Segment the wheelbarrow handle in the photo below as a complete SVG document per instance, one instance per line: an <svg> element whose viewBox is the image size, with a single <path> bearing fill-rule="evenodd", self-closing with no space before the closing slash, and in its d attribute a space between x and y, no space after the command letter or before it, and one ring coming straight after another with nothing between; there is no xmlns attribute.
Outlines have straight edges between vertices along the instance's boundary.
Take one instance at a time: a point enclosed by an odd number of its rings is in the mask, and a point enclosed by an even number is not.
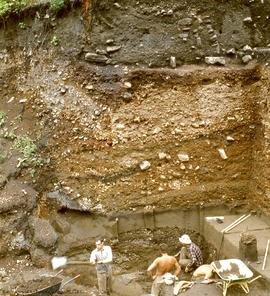
<svg viewBox="0 0 270 296"><path fill-rule="evenodd" d="M72 281L80 277L80 274L79 274L74 277L70 279L64 283L62 285L61 289L66 285Z"/></svg>
<svg viewBox="0 0 270 296"><path fill-rule="evenodd" d="M249 284L255 281L260 278L262 278L262 275L260 275L254 278L248 282Z"/></svg>

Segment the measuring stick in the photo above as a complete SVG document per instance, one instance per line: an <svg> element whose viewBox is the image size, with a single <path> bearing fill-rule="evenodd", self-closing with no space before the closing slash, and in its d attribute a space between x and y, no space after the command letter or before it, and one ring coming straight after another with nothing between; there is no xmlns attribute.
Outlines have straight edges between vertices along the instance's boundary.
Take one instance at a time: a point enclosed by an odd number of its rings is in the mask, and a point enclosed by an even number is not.
<svg viewBox="0 0 270 296"><path fill-rule="evenodd" d="M233 228L239 224L247 218L251 216L251 214L247 215L246 214L242 216L236 220L232 223L222 230L221 231L221 232L225 232L229 231Z"/></svg>
<svg viewBox="0 0 270 296"><path fill-rule="evenodd" d="M228 231L226 230L229 228L242 219L246 216L246 214L242 216L233 222L221 231L222 232Z"/></svg>
<svg viewBox="0 0 270 296"><path fill-rule="evenodd" d="M251 214L248 215L244 217L244 218L233 225L225 231L226 233L231 230L237 226L241 223L243 222L251 216Z"/></svg>
<svg viewBox="0 0 270 296"><path fill-rule="evenodd" d="M262 270L266 269L265 268L267 258L269 246L270 241L268 238L266 249L263 263Z"/></svg>

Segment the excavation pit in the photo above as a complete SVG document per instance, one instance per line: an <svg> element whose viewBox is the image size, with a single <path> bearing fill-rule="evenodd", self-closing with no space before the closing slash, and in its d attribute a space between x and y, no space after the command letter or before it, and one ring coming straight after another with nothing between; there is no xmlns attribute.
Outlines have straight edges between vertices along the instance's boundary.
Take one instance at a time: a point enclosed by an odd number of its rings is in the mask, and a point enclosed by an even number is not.
<svg viewBox="0 0 270 296"><path fill-rule="evenodd" d="M79 240L85 242L84 248L78 253L78 249L70 244L70 250L66 244L66 254L70 254L72 260L89 260L89 254L94 245L94 240L98 233L108 238L107 243L112 246L114 257L114 284L113 284L115 295L120 296L131 295L140 296L150 291L152 280L146 274L147 268L154 259L160 255L159 250L159 244L165 242L169 248L169 254L173 255L177 253L180 247L178 239L181 234L188 233L194 242L199 245L202 250L204 257L204 263L211 263L217 259L217 252L220 251L220 258L238 258L238 247L240 239L240 233L245 229L253 230L259 227L267 227L262 217L253 216L234 229L233 233L227 235L221 246L221 230L238 218L240 214L234 213L223 207L218 208L216 207L204 209L197 207L189 209L176 209L164 211L146 210L142 212L123 214L107 218L103 217L87 215L79 222L77 214L73 213L58 214L57 219L63 219L73 226L69 237L75 236L75 241L78 233L86 235ZM81 278L79 282L84 285L93 287L91 283L96 283L95 269L84 266L68 266L65 271L69 274L81 273ZM257 281L250 286L252 295L259 295L254 292L255 287L263 294L266 290L266 283ZM201 285L200 290L204 290L211 295L217 295L221 290L218 288L206 285ZM238 295L239 291L238 287L230 287L230 295ZM207 219L215 216L224 217L223 223L214 219ZM186 295L193 295L198 287L186 292ZM237 247L233 247L230 239L233 235ZM67 241L63 236L63 242L60 241L58 246ZM260 243L259 250L260 255L263 247ZM183 275L185 280L190 279L187 275Z"/></svg>

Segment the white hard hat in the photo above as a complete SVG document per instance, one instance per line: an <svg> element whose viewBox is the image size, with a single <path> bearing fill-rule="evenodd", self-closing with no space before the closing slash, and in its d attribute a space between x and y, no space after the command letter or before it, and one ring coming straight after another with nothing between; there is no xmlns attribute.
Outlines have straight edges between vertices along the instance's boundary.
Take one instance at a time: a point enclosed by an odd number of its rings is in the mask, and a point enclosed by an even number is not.
<svg viewBox="0 0 270 296"><path fill-rule="evenodd" d="M179 238L179 241L183 244L191 244L192 242L189 236L190 235L185 234L183 235Z"/></svg>

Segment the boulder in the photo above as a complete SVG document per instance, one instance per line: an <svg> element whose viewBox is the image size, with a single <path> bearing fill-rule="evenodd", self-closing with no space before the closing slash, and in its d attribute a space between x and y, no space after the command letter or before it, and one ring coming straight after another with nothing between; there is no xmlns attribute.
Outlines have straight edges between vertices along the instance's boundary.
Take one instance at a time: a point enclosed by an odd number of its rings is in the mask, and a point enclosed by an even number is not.
<svg viewBox="0 0 270 296"><path fill-rule="evenodd" d="M54 229L51 225L47 220L34 217L32 217L29 222L30 230L33 237L33 243L37 246L39 246L45 248L50 248L54 247L58 239L58 236Z"/></svg>
<svg viewBox="0 0 270 296"><path fill-rule="evenodd" d="M58 219L55 219L52 223L52 225L56 231L63 234L67 234L69 233L71 228L70 224L66 221Z"/></svg>
<svg viewBox="0 0 270 296"><path fill-rule="evenodd" d="M36 198L37 194L35 190L32 188L16 180L10 180L0 194L0 213L3 213L12 211L16 210L21 211L21 210L28 211L33 209L36 205Z"/></svg>
<svg viewBox="0 0 270 296"><path fill-rule="evenodd" d="M48 255L43 249L37 248L31 248L30 251L31 259L33 263L36 267L42 268L47 267L51 264L50 263L51 256Z"/></svg>
<svg viewBox="0 0 270 296"><path fill-rule="evenodd" d="M137 280L136 280L139 275L136 275L136 273L134 274L125 274L117 276L114 276L112 286L112 290L118 293L117 294L117 295L126 296L132 296L143 295L143 290L141 286L137 283ZM121 291L121 293L118 292Z"/></svg>

